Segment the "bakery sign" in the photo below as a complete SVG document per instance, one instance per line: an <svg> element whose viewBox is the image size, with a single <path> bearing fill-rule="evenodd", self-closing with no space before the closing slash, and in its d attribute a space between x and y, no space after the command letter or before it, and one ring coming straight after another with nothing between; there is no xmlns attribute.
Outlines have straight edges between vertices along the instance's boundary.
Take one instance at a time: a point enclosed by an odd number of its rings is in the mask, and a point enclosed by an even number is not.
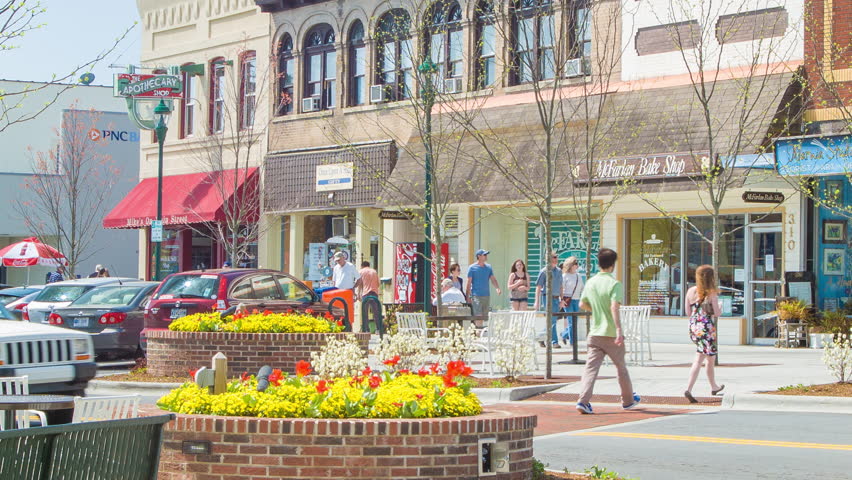
<svg viewBox="0 0 852 480"><path fill-rule="evenodd" d="M711 166L709 152L697 152L695 153L673 153L642 156L635 156L603 160L595 162L593 170L592 180L598 182L615 182L631 178L639 180L687 177L701 175L703 170ZM574 177L578 183L587 182L589 178L587 165L583 164L575 166Z"/></svg>

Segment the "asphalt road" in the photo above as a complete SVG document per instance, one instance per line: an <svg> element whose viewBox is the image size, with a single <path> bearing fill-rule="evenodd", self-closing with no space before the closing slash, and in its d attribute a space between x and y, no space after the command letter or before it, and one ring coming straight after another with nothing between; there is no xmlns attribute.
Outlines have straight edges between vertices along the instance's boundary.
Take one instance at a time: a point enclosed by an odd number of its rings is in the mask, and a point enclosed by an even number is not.
<svg viewBox="0 0 852 480"><path fill-rule="evenodd" d="M534 456L554 470L582 471L595 464L630 478L643 480L726 479L847 479L852 477L852 415L789 412L759 412L722 410L665 417L575 432L536 437L534 441Z"/></svg>

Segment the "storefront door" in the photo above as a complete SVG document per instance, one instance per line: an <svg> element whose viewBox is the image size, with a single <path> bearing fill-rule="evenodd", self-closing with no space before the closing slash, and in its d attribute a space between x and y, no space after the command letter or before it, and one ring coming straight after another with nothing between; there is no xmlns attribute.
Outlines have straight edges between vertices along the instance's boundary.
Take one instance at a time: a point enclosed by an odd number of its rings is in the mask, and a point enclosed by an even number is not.
<svg viewBox="0 0 852 480"><path fill-rule="evenodd" d="M748 280L745 295L748 308L748 320L752 327L751 340L753 344L773 344L777 335L775 318L771 313L774 309L776 297L781 295L781 283L783 272L783 260L782 256L783 248L782 230L780 225L760 225L749 228L748 238L751 243L747 250L749 256L746 260Z"/></svg>

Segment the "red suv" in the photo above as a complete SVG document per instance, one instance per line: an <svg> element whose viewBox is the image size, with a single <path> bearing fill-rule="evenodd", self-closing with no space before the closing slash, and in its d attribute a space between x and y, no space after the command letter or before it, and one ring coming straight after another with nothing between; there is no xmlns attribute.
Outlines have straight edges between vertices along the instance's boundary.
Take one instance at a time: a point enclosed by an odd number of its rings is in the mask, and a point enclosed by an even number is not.
<svg viewBox="0 0 852 480"><path fill-rule="evenodd" d="M310 308L317 312L331 311L337 317L345 315L342 302L333 309L325 303L306 285L288 274L273 270L251 269L218 269L180 272L167 276L155 291L145 310L145 328L142 334L142 344L144 349L144 338L146 330L167 328L171 320L190 314L215 310L223 311L242 303L249 310L255 309L279 312L290 310L303 311Z"/></svg>

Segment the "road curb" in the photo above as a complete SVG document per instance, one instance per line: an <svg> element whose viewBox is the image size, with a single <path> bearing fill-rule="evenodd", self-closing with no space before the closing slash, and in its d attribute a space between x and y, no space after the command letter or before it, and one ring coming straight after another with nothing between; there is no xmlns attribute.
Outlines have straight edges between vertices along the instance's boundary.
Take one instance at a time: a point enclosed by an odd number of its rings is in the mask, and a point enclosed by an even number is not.
<svg viewBox="0 0 852 480"><path fill-rule="evenodd" d="M727 409L738 410L785 411L852 414L852 398L827 397L819 396L802 396L732 393L723 396L721 408Z"/></svg>
<svg viewBox="0 0 852 480"><path fill-rule="evenodd" d="M168 383L140 382L124 381L126 382L114 381L92 380L88 383L87 391L92 393L122 391L130 390L147 394L157 394L164 395L173 389L180 387L182 383Z"/></svg>
<svg viewBox="0 0 852 480"><path fill-rule="evenodd" d="M519 387L505 388L474 388L470 390L476 394L482 404L487 405L509 402L518 401L543 393L549 392L563 387L571 383L558 383L556 384L536 385Z"/></svg>

